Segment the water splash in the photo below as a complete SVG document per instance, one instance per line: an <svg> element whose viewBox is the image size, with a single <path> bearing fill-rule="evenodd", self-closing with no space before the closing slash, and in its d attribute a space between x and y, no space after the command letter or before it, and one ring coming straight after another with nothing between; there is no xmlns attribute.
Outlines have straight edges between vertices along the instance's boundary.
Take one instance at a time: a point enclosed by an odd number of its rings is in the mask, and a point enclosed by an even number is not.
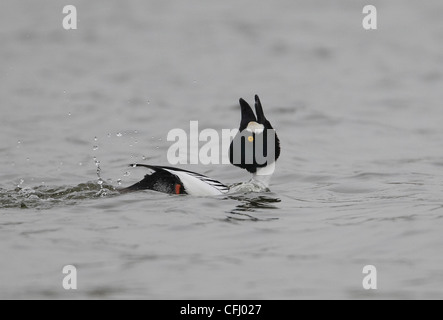
<svg viewBox="0 0 443 320"><path fill-rule="evenodd" d="M93 148L92 146L93 151L97 151L99 148L98 143L97 145L98 138L96 135L93 140L94 140L95 144L94 142Z"/></svg>
<svg viewBox="0 0 443 320"><path fill-rule="evenodd" d="M102 192L103 186L104 181L101 176L101 172L100 161L95 157L93 158L96 166L97 182L97 183L100 187L100 193L104 196L107 194Z"/></svg>
<svg viewBox="0 0 443 320"><path fill-rule="evenodd" d="M34 187L24 186L26 187L15 187L14 189L8 190L0 188L0 209L5 208L13 208L24 209L31 208L41 210L49 209L60 206L71 205L75 205L82 201L118 195L120 194L113 186L108 185L104 182L100 185L94 182L88 182L73 186L48 186L42 185Z"/></svg>
<svg viewBox="0 0 443 320"><path fill-rule="evenodd" d="M269 192L269 189L265 186L257 181L251 180L252 181L238 183L231 185L230 188L229 194L237 194L252 193Z"/></svg>

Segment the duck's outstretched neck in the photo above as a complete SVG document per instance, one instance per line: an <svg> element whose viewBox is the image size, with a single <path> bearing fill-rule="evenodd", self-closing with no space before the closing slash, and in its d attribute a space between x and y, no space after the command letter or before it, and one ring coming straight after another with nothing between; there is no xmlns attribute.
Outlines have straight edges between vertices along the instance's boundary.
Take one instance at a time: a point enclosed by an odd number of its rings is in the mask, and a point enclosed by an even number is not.
<svg viewBox="0 0 443 320"><path fill-rule="evenodd" d="M270 184L270 181L275 169L275 162L272 162L272 163L266 166L267 167L257 168L257 171L253 174L252 181L256 183L261 184L264 188L268 189Z"/></svg>

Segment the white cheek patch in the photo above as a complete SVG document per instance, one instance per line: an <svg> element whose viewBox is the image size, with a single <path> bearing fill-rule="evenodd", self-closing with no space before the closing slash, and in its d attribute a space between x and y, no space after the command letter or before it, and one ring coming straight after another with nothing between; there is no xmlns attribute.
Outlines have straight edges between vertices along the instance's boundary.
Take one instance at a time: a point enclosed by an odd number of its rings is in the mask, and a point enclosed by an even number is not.
<svg viewBox="0 0 443 320"><path fill-rule="evenodd" d="M253 121L250 121L246 129L248 131L252 133L259 134L263 132L264 130L264 125L258 123Z"/></svg>

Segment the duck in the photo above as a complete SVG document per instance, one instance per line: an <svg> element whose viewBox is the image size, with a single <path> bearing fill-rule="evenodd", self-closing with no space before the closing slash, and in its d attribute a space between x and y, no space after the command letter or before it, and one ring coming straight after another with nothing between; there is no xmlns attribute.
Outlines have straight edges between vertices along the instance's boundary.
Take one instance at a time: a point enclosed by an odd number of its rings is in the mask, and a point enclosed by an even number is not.
<svg viewBox="0 0 443 320"><path fill-rule="evenodd" d="M150 190L168 194L200 196L212 196L223 195L234 192L253 191L269 191L270 180L275 170L275 164L281 153L280 141L274 128L266 117L259 97L255 94L255 114L249 104L243 98L239 99L241 114L239 129L230 144L229 151L229 161L234 166L247 171L252 175L251 179L247 182L229 186L217 180L198 173L174 167L143 164L129 164L135 168L145 168L148 172L142 180L119 191L123 193L144 190Z"/></svg>

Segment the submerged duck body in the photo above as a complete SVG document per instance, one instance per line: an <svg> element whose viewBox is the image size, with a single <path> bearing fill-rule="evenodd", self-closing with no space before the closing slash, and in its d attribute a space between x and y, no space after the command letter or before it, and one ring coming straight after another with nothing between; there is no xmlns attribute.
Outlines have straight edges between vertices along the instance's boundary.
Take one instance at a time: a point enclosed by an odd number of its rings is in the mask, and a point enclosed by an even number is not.
<svg viewBox="0 0 443 320"><path fill-rule="evenodd" d="M241 119L239 131L231 143L229 151L231 164L248 171L253 175L250 182L236 185L232 189L219 181L198 173L173 167L138 164L130 165L134 167L141 167L149 170L148 174L140 181L120 191L127 192L143 190L151 190L171 194L185 194L197 196L214 196L226 194L230 192L239 192L243 190L268 191L270 180L275 168L275 163L280 154L280 143L275 131L270 123L265 117L259 97L255 95L255 102L256 116L246 100L240 99Z"/></svg>
<svg viewBox="0 0 443 320"><path fill-rule="evenodd" d="M224 194L229 192L229 187L218 181L197 173L177 168L138 164L133 164L132 167L143 167L149 169L152 173L145 175L144 179L133 185L125 189L127 191L150 190L166 193L175 194L187 194L197 196L219 195Z"/></svg>

